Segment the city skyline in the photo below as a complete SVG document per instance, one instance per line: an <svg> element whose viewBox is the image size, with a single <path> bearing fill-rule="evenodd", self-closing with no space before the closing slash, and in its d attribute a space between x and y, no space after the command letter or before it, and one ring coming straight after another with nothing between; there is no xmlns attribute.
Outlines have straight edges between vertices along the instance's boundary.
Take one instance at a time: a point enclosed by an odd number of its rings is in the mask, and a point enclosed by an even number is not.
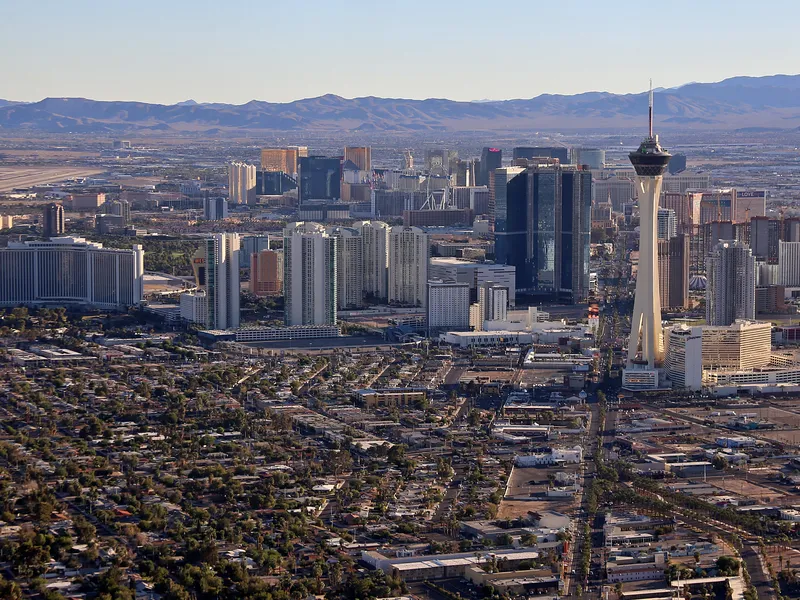
<svg viewBox="0 0 800 600"><path fill-rule="evenodd" d="M773 10L753 13L744 2L729 2L721 12L715 3L691 5L691 11L663 11L655 6L641 6L630 12L626 2L614 1L600 5L576 0L569 11L557 6L524 5L516 7L514 18L494 22L476 17L482 6L474 0L433 5L410 1L402 9L363 2L339 3L309 2L280 9L235 2L223 6L212 3L138 3L135 9L86 1L67 4L51 2L38 3L36 11L26 3L11 1L0 29L0 52L16 59L5 67L0 98L17 101L34 101L47 97L86 97L104 100L132 100L169 104L193 99L199 102L245 103L255 98L280 103L332 93L348 98L371 96L413 98L449 98L462 101L535 97L541 93L568 94L596 90L624 93L643 92L643 82L652 77L658 86L669 88L695 81L717 81L734 75L762 75L793 71L800 44L790 30L800 7L781 1ZM655 65L633 50L652 39L669 39L675 30L695 42L691 45L676 44L671 47L671 60ZM713 20L716 30L744 39L754 29L771 44L730 44L722 54L707 25ZM482 78L441 78L440 70L471 51L470 65ZM256 77L263 58L281 53L291 58L286 68L274 69L270 78ZM269 23L269 36L242 35L231 15L245 16L250 23ZM587 68L587 59L600 52L608 58L625 57L625 69ZM561 60L538 63L526 74L515 57L534 56L556 49ZM319 61L320 53L351 60ZM32 48L26 36L36 29L38 42ZM496 51L473 53L477 42ZM568 29L576 43L564 43L563 32ZM548 23L531 36L534 23ZM224 87L214 74L225 75ZM777 10L784 18L774 19ZM351 29L353 36L340 33Z"/></svg>

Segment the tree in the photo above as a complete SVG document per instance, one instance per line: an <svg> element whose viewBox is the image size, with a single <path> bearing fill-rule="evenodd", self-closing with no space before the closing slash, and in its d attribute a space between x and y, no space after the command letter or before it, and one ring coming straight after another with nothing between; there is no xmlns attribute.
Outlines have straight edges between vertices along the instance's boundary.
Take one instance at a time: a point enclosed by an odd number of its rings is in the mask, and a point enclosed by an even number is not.
<svg viewBox="0 0 800 600"><path fill-rule="evenodd" d="M722 556L716 560L716 566L720 576L733 576L738 575L740 567L740 562L736 558L729 556Z"/></svg>
<svg viewBox="0 0 800 600"><path fill-rule="evenodd" d="M712 465L715 469L720 470L725 470L728 465L726 458L720 454L716 454L712 460Z"/></svg>

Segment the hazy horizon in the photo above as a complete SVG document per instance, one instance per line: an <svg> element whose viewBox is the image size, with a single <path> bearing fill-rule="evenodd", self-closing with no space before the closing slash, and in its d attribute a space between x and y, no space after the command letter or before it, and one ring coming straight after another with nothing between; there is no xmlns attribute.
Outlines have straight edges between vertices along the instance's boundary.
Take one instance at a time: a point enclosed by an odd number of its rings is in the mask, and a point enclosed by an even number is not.
<svg viewBox="0 0 800 600"><path fill-rule="evenodd" d="M459 102L484 104L489 103L531 99L537 96L527 97L461 100L444 97L398 97L370 95L364 96L344 96L332 93L326 93L315 96L296 98L284 101L275 101L259 98L253 98L245 102L235 103L210 100L199 100L195 98L188 98L174 102L153 102L132 98L118 100L83 96L51 96L35 99L0 98L7 101L30 104L40 102L47 99L83 99L102 102L125 101L151 104L174 105L193 102L199 105L205 105L226 104L234 106L241 106L251 102L266 102L274 104L285 104L318 98L331 95L341 97L347 100L353 100L373 97L374 98L418 101L433 100L445 100ZM593 93L605 93L617 95L635 95L647 93L648 88L637 91L623 92L608 90L587 90L570 94L562 94L558 92L544 92L536 95L562 95L566 96ZM666 88L662 86L655 89L656 94L666 91L677 90L688 85L721 83L724 79L712 81L692 81ZM741 77L757 78L779 76L800 76L800 73L771 73L760 75L753 75L747 74L735 75L725 79Z"/></svg>

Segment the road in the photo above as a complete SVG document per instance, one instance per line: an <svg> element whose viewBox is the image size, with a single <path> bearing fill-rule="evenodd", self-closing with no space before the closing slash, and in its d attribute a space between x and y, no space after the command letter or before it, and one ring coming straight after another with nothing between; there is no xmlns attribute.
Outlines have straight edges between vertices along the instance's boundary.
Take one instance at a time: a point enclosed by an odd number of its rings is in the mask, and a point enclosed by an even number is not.
<svg viewBox="0 0 800 600"><path fill-rule="evenodd" d="M592 544L591 538L587 541L584 536L584 527L588 517L588 501L587 494L582 494L579 513L575 519L574 539L569 554L565 560L565 586L564 591L565 595L575 598L582 597L577 594L577 586L580 582L572 574L573 568L577 572L580 567L585 545ZM588 480L593 478L595 474L594 460L592 460L595 440L598 439L600 424L600 407L595 397L589 397L590 421L587 435L584 439L583 444L585 454L583 466L581 473L581 485L584 490ZM582 598L592 598L590 594L584 593Z"/></svg>

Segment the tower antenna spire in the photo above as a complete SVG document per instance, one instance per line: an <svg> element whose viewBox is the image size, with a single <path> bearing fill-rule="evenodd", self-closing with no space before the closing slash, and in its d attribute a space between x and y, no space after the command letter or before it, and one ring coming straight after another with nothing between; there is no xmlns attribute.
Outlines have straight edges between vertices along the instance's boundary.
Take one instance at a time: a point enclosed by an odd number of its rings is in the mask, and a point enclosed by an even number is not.
<svg viewBox="0 0 800 600"><path fill-rule="evenodd" d="M652 79L650 79L649 98L649 136L652 140L653 136L653 94Z"/></svg>

